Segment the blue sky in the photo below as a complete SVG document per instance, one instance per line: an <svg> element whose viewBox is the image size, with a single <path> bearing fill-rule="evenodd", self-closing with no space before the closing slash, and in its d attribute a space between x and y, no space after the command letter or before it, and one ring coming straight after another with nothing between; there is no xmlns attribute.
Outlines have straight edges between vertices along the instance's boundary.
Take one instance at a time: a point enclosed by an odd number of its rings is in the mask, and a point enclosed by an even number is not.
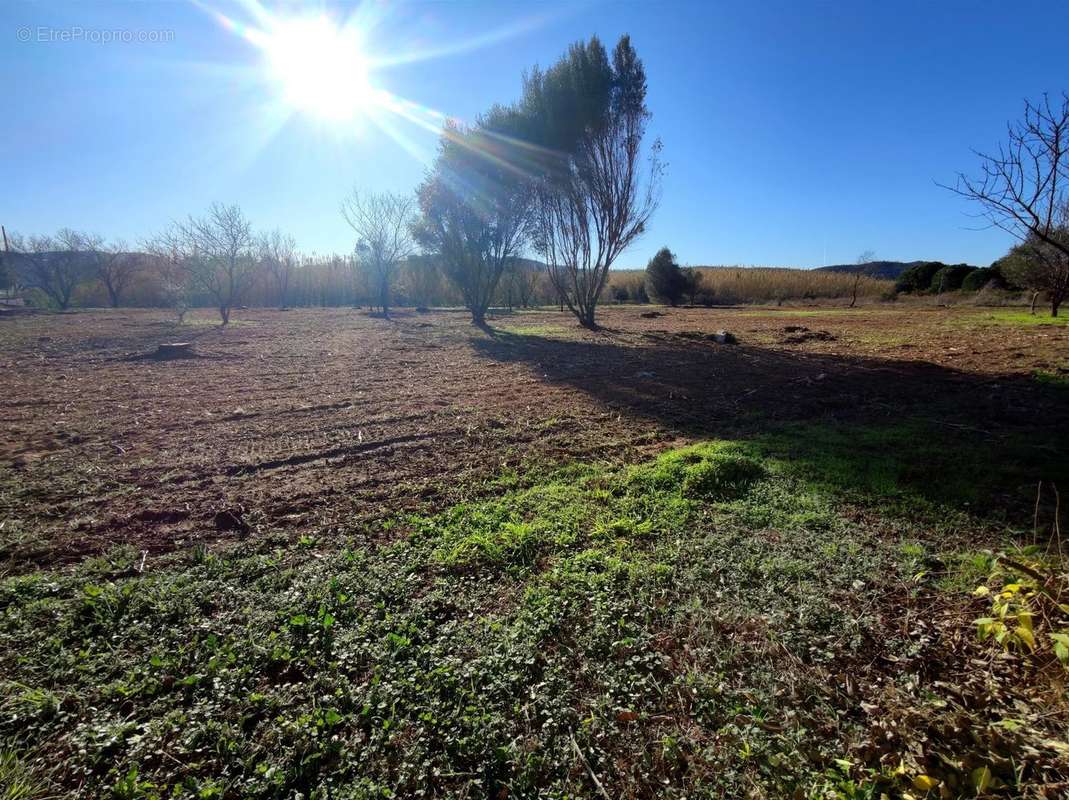
<svg viewBox="0 0 1069 800"><path fill-rule="evenodd" d="M373 69L369 80L392 95L446 115L469 120L491 104L518 98L522 71L537 63L549 65L574 41L597 33L608 45L629 32L649 74L650 137L661 137L668 166L661 205L646 235L616 266L641 266L659 246L669 245L684 263L812 266L853 261L866 249L885 259L989 263L1011 243L1003 232L977 229L968 205L935 184L978 167L971 150L994 147L1026 99L1069 89L1065 34L1069 27L1069 3L1031 2L596 2L574 3L402 2L324 6L333 19L361 19L369 60L414 61ZM23 233L52 232L65 225L135 241L217 200L241 205L257 227L291 231L304 251L347 252L353 245L338 204L352 186L410 192L420 181L435 147L435 133L387 111L336 123L287 106L261 52L210 12L256 27L246 3L96 2L0 4L0 69L6 97L0 159L5 190L0 196L0 223ZM98 41L106 31L164 32L165 42ZM284 18L297 6L267 6Z"/></svg>

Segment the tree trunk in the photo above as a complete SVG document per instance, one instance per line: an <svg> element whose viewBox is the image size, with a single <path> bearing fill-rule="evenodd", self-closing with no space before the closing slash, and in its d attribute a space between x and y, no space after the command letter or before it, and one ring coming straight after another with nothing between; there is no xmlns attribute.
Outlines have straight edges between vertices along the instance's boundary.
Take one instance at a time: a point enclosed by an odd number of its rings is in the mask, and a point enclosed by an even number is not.
<svg viewBox="0 0 1069 800"><path fill-rule="evenodd" d="M1033 291L1030 304L1030 314L1035 315L1035 308L1037 300L1039 293L1038 291Z"/></svg>
<svg viewBox="0 0 1069 800"><path fill-rule="evenodd" d="M1061 298L1056 296L1052 296L1051 303L1051 316L1055 318L1058 317L1059 308L1061 303Z"/></svg>
<svg viewBox="0 0 1069 800"><path fill-rule="evenodd" d="M230 310L231 310L228 306L222 305L219 308L220 317L222 326L227 326L229 322Z"/></svg>

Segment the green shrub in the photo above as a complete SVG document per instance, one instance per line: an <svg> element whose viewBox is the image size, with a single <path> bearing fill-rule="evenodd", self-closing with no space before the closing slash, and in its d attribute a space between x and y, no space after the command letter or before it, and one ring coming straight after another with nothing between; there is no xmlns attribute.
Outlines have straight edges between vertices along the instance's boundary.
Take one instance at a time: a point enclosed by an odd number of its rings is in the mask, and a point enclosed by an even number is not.
<svg viewBox="0 0 1069 800"><path fill-rule="evenodd" d="M932 277L929 288L933 292L939 292L954 291L962 288L963 282L967 276L977 269L965 264L955 265L942 267Z"/></svg>
<svg viewBox="0 0 1069 800"><path fill-rule="evenodd" d="M961 283L962 290L968 292L977 292L990 286L996 289L1006 289L1006 281L996 266L983 266L967 275Z"/></svg>
<svg viewBox="0 0 1069 800"><path fill-rule="evenodd" d="M712 288L702 287L696 294L694 300L694 304L706 307L710 307L717 304L717 298L715 292Z"/></svg>
<svg viewBox="0 0 1069 800"><path fill-rule="evenodd" d="M904 271L898 278L895 285L895 291L903 293L921 292L927 290L931 284L933 276L946 266L940 262L924 262L915 265Z"/></svg>
<svg viewBox="0 0 1069 800"><path fill-rule="evenodd" d="M990 265L990 269L997 275L1000 282L999 287L1012 291L1021 291L1026 288L1020 281L1021 272L1020 267L1022 259L1020 255L1011 250L1011 253L995 261Z"/></svg>
<svg viewBox="0 0 1069 800"><path fill-rule="evenodd" d="M991 282L996 280L997 273L990 268L979 268L966 275L961 285L961 289L965 291L974 292L979 291L987 286Z"/></svg>

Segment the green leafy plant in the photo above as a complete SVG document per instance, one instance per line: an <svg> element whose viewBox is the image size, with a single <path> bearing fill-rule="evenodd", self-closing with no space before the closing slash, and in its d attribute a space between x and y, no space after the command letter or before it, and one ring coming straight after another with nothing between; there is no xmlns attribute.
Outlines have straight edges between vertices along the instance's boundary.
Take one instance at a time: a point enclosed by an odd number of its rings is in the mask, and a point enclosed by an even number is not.
<svg viewBox="0 0 1069 800"><path fill-rule="evenodd" d="M991 615L975 619L980 638L993 640L1006 649L1038 655L1053 654L1063 666L1069 667L1069 572L1060 560L1024 555L1013 557L1003 555L997 562L989 582L976 588L975 596L990 597Z"/></svg>

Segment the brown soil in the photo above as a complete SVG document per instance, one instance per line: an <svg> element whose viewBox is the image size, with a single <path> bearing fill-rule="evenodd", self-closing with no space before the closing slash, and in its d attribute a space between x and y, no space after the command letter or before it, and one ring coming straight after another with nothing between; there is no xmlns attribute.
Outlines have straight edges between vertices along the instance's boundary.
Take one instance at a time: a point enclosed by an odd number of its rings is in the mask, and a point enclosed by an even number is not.
<svg viewBox="0 0 1069 800"><path fill-rule="evenodd" d="M802 314L788 309L670 309L655 318L635 307L605 308L600 332L583 331L567 315L544 311L498 316L488 333L471 327L463 313L401 314L389 321L351 310L242 311L228 329L219 329L205 311L180 329L163 312L135 311L10 316L0 319L0 416L5 434L0 445L0 541L7 557L24 564L76 559L123 542L155 552L212 539L252 536L270 530L323 535L405 510L427 510L448 502L504 467L571 459L636 460L670 444L703 437L744 435L782 421L867 420L933 407L957 409L972 429L1013 429L1023 435L1069 424L1064 388L1034 381L1032 371L1063 372L1069 365L1069 326L981 326L979 311L883 307ZM192 341L197 358L170 360L140 358L173 341ZM706 336L721 329L737 335L738 344L718 344ZM784 336L788 326L828 333L813 337Z"/></svg>

